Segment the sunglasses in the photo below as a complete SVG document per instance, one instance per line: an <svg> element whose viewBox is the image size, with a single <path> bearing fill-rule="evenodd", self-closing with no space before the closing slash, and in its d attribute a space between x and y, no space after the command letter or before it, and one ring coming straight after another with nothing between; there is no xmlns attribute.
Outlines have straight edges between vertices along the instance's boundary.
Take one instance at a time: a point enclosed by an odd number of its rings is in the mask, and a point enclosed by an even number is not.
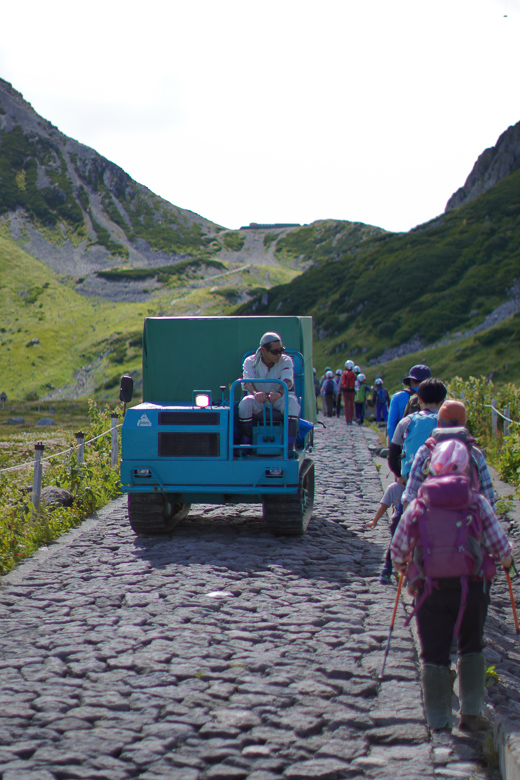
<svg viewBox="0 0 520 780"><path fill-rule="evenodd" d="M275 349L271 349L266 347L267 351L271 354L276 355L280 355L284 353L285 352L285 348Z"/></svg>

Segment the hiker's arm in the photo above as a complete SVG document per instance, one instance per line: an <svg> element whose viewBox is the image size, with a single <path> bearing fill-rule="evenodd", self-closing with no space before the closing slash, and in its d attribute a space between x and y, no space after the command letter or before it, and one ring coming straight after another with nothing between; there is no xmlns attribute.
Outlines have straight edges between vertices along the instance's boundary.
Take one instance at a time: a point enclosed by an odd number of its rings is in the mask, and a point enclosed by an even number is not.
<svg viewBox="0 0 520 780"><path fill-rule="evenodd" d="M487 552L490 554L505 567L511 558L511 546L505 533L501 526L495 513L486 498L481 495L476 495L476 501L480 505L482 521L482 543Z"/></svg>
<svg viewBox="0 0 520 780"><path fill-rule="evenodd" d="M384 515L388 508L387 504L380 503L379 507L373 519L367 522L367 527L371 528L375 528L380 518Z"/></svg>

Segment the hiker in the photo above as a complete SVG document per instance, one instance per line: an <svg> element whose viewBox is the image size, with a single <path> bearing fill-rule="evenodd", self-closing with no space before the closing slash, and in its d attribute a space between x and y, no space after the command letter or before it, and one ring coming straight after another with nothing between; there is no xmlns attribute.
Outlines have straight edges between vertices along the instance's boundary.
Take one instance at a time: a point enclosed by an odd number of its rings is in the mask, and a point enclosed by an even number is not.
<svg viewBox="0 0 520 780"><path fill-rule="evenodd" d="M345 370L342 375L341 386L345 411L345 420L347 425L353 425L355 389L356 376L353 370L354 364L352 360L347 360L345 363Z"/></svg>
<svg viewBox="0 0 520 780"><path fill-rule="evenodd" d="M294 391L294 368L292 358L284 353L281 337L273 332L268 332L261 337L260 344L255 354L245 358L243 365L243 379L249 381L243 385L248 394L239 402L239 428L240 444L252 444L252 437L253 415L262 411L265 403L283 413L285 400L283 390L280 386L282 382L286 384L289 391L288 400L288 440L289 448L294 447L298 425L300 406ZM272 379L272 383L262 383L255 387L254 379Z"/></svg>
<svg viewBox="0 0 520 780"><path fill-rule="evenodd" d="M335 404L336 392L336 385L333 372L330 370L326 372L324 381L321 388L322 404L322 409L326 417L332 417Z"/></svg>
<svg viewBox="0 0 520 780"><path fill-rule="evenodd" d="M355 396L355 409L356 421L359 426L364 425L365 410L367 397L370 392L370 388L365 383L366 378L364 373L359 373L357 379L357 386Z"/></svg>
<svg viewBox="0 0 520 780"><path fill-rule="evenodd" d="M466 445L460 441L452 439L439 442L432 452L428 475L417 496L406 509L393 537L391 553L396 570L407 573L408 590L416 595L416 606L406 622L415 614L421 648L423 697L428 726L433 731L451 731L453 723L452 706L452 691L454 675L450 668L450 652L453 638L457 639L460 712L459 728L475 732L488 725L483 716L486 664L483 650L483 633L490 597L491 580L496 573L494 559L507 569L512 565L511 546L489 502L473 488L468 473L470 459Z"/></svg>
<svg viewBox="0 0 520 780"><path fill-rule="evenodd" d="M376 408L376 421L379 426L387 423L388 415L388 409L390 401L388 390L384 387L383 378L376 378L374 385L372 403Z"/></svg>
<svg viewBox="0 0 520 780"><path fill-rule="evenodd" d="M390 532L392 537L402 515L401 506L401 499L404 488L404 480L400 477L387 487L379 506L373 519L367 522L367 527L372 529L376 527L379 520L386 512L391 505L394 510L390 519ZM390 550L389 548L386 555L385 562L380 578L380 584L391 584L392 564Z"/></svg>
<svg viewBox="0 0 520 780"><path fill-rule="evenodd" d="M318 399L320 396L320 383L317 374L316 368L313 368L313 379L315 395L316 403L316 414L318 414Z"/></svg>
<svg viewBox="0 0 520 780"><path fill-rule="evenodd" d="M387 432L389 444L391 442L398 422L402 419L407 404L412 394L416 392L417 388L422 381L431 377L431 371L426 365L415 365L410 370L409 375L402 380L405 389L393 394L390 403L387 425Z"/></svg>
<svg viewBox="0 0 520 780"><path fill-rule="evenodd" d="M450 399L444 402L438 411L437 424L438 428L433 430L431 439L417 450L410 472L403 498L403 504L404 508L416 497L420 487L426 476L427 470L427 462L431 456L432 447L435 443L437 438L441 438L450 431L451 436L460 436L467 440L469 432L465 429L466 421L466 411L464 403L458 400ZM496 499L491 477L484 455L474 444L473 439L469 436L471 447L471 456L476 472L476 480L478 489L484 496L494 509Z"/></svg>
<svg viewBox="0 0 520 780"><path fill-rule="evenodd" d="M420 411L403 418L397 425L390 445L388 459L389 467L396 476L401 476L407 479L417 450L424 444L437 424L437 418L438 412L447 395L447 389L441 381L433 378L423 380L417 389Z"/></svg>
<svg viewBox="0 0 520 780"><path fill-rule="evenodd" d="M342 373L343 373L341 369L337 369L335 372L336 396L335 405L336 416L339 418L341 415L341 408L342 398L341 385Z"/></svg>
<svg viewBox="0 0 520 780"><path fill-rule="evenodd" d="M388 463L390 468L402 485L406 485L409 473L417 451L426 441L437 424L437 417L438 411L446 396L447 391L445 385L439 380L430 378L423 381L416 390L421 410L404 418L398 424L389 450ZM389 546L386 554L379 582L384 585L391 584L392 562ZM404 510L402 500L392 517L390 532L392 539Z"/></svg>

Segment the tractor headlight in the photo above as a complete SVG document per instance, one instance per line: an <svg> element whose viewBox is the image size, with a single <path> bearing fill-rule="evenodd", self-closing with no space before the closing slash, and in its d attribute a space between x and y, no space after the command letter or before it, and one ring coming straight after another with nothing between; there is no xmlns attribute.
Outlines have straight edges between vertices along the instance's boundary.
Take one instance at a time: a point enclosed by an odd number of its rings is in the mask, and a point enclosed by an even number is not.
<svg viewBox="0 0 520 780"><path fill-rule="evenodd" d="M206 408L212 406L212 396L211 391L205 390L194 390L193 393L193 405L198 408Z"/></svg>

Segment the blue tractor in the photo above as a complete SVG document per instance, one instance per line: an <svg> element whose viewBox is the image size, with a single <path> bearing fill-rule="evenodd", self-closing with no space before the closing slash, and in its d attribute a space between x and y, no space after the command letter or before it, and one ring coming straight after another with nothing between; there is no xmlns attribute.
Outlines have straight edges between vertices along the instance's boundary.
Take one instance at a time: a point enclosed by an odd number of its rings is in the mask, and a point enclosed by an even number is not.
<svg viewBox="0 0 520 780"><path fill-rule="evenodd" d="M312 319L308 317L152 317L145 320L143 338L143 402L126 410L122 432L121 484L127 494L130 525L138 535L168 534L188 514L192 503L217 504L261 503L267 528L275 535L296 535L304 533L312 515L315 483L314 464L310 456L316 409L312 365ZM243 359L254 352L263 333L272 330L280 333L294 364L295 392L300 401L301 415L295 449L289 441L288 389L283 385L285 413L276 412L268 403L254 421L252 443L242 444L239 435L238 404L244 392L241 372ZM121 399L129 404L132 396L132 379L126 375L121 382Z"/></svg>

